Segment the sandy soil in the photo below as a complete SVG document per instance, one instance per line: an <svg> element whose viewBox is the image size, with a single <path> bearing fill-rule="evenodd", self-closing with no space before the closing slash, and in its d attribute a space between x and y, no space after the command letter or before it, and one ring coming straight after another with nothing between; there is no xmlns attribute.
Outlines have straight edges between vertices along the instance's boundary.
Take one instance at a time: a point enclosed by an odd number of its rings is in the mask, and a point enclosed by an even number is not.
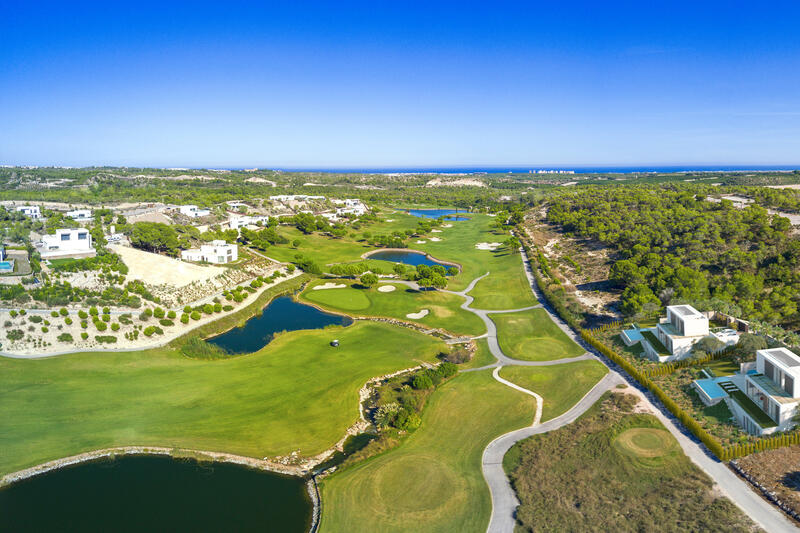
<svg viewBox="0 0 800 533"><path fill-rule="evenodd" d="M423 318L429 314L429 310L427 309L423 309L418 312L414 313L408 313L405 317L412 319L419 319Z"/></svg>
<svg viewBox="0 0 800 533"><path fill-rule="evenodd" d="M424 240L417 240L416 243L419 244L423 244L427 242Z"/></svg>
<svg viewBox="0 0 800 533"><path fill-rule="evenodd" d="M800 184L787 184L785 185L777 185L767 186L768 188L783 189L800 189Z"/></svg>
<svg viewBox="0 0 800 533"><path fill-rule="evenodd" d="M136 249L131 247L116 245L109 245L110 249L121 256L122 260L129 267L128 279L138 279L152 285L170 285L174 287L180 287L195 282L208 280L225 272L226 268L211 266L203 266Z"/></svg>
<svg viewBox="0 0 800 533"><path fill-rule="evenodd" d="M475 247L480 250L493 250L503 245L501 244L503 243L494 242L490 243L486 242L476 243Z"/></svg>
<svg viewBox="0 0 800 533"><path fill-rule="evenodd" d="M246 182L255 183L267 183L274 187L276 186L276 183L273 181L258 177L252 177L245 180Z"/></svg>
<svg viewBox="0 0 800 533"><path fill-rule="evenodd" d="M382 286L381 286L377 289L379 292L386 293L392 292L396 290L396 287L393 285L384 285Z"/></svg>
<svg viewBox="0 0 800 533"><path fill-rule="evenodd" d="M347 286L344 284L340 284L329 282L326 283L321 285L314 286L311 290L322 290L331 289L344 288Z"/></svg>
<svg viewBox="0 0 800 533"><path fill-rule="evenodd" d="M442 233L442 230L434 229L432 229L431 232L434 233Z"/></svg>
<svg viewBox="0 0 800 533"><path fill-rule="evenodd" d="M431 237L430 240L432 242L438 242L442 241L442 239L437 237Z"/></svg>
<svg viewBox="0 0 800 533"><path fill-rule="evenodd" d="M127 218L127 223L132 224L138 222L154 222L168 224L172 224L172 220L168 217L162 213L156 212L151 212L139 215L131 216Z"/></svg>
<svg viewBox="0 0 800 533"><path fill-rule="evenodd" d="M456 187L467 186L486 187L487 185L481 180L473 178L464 178L450 179L443 177L437 177L427 182L425 186L428 187L434 187L447 186Z"/></svg>
<svg viewBox="0 0 800 533"><path fill-rule="evenodd" d="M771 492L775 492L780 500L787 504L796 512L800 512L800 446L792 446L771 450L762 451L737 460L739 466Z"/></svg>
<svg viewBox="0 0 800 533"><path fill-rule="evenodd" d="M445 228L451 228L454 226L451 224L443 224L442 227Z"/></svg>

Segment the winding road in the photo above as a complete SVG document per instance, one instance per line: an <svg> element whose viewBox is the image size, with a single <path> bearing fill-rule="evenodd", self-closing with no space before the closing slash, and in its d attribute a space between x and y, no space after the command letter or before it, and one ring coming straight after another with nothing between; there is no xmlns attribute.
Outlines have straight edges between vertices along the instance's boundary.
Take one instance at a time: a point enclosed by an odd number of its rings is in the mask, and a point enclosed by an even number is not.
<svg viewBox="0 0 800 533"><path fill-rule="evenodd" d="M475 279L462 291L443 291L464 297L462 308L477 315L485 322L487 333L476 338L487 338L490 351L496 359L495 363L463 372L494 369L492 375L498 382L535 398L537 407L531 426L519 429L497 437L485 448L482 459L482 471L491 492L492 511L487 533L512 533L516 525L516 512L519 502L501 463L507 451L518 441L560 428L573 422L586 411L607 391L619 385L628 384L628 392L633 388L637 396L674 436L687 456L716 483L716 489L731 500L760 527L772 533L800 531L794 523L777 508L763 499L747 483L714 457L692 436L681 426L634 381L614 365L589 348L571 328L557 316L540 293L535 281L530 261L524 250L520 249L526 275L531 289L539 304L519 309L501 310L484 310L471 308L474 298L468 294L489 272ZM507 365L542 366L562 364L594 358L609 368L609 372L578 402L564 414L541 424L542 399L538 394L499 377L500 368ZM518 312L536 308L544 309L552 321L574 341L588 350L581 356L550 361L520 361L507 356L498 345L496 324L490 319L491 314Z"/></svg>

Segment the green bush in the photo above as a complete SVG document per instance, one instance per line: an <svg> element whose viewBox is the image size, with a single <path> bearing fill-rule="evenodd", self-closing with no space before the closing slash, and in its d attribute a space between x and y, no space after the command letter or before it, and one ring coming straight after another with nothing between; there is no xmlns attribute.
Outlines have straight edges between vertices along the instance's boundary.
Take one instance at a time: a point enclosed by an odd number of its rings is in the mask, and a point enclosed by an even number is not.
<svg viewBox="0 0 800 533"><path fill-rule="evenodd" d="M112 336L108 335L110 336L95 336L95 340L99 343L101 344L106 343L115 343L117 342L117 338L116 336Z"/></svg>
<svg viewBox="0 0 800 533"><path fill-rule="evenodd" d="M73 336L69 333L61 333L56 339L62 342L73 342Z"/></svg>
<svg viewBox="0 0 800 533"><path fill-rule="evenodd" d="M82 310L79 310L78 313L79 318L83 320L87 319L88 317L88 313Z"/></svg>
<svg viewBox="0 0 800 533"><path fill-rule="evenodd" d="M103 307L102 311L104 315L105 314L109 314L110 312L110 311L109 307Z"/></svg>
<svg viewBox="0 0 800 533"><path fill-rule="evenodd" d="M143 331L144 335L148 336L148 337L152 336L155 332L155 326L147 326Z"/></svg>
<svg viewBox="0 0 800 533"><path fill-rule="evenodd" d="M49 328L45 326L42 326L41 329L42 333L47 333L49 330Z"/></svg>
<svg viewBox="0 0 800 533"><path fill-rule="evenodd" d="M52 311L51 312L51 317L56 318L59 316L58 312L54 310Z"/></svg>
<svg viewBox="0 0 800 533"><path fill-rule="evenodd" d="M184 307L183 310L184 313L188 314L192 312L192 310L191 306L188 306L188 305Z"/></svg>
<svg viewBox="0 0 800 533"><path fill-rule="evenodd" d="M11 318L16 318L18 315L17 311L15 310L11 310L10 313Z"/></svg>
<svg viewBox="0 0 800 533"><path fill-rule="evenodd" d="M81 337L83 340L87 340L88 338L88 333L84 331L85 332L81 332Z"/></svg>
<svg viewBox="0 0 800 533"><path fill-rule="evenodd" d="M110 315L106 314L102 315L102 321L107 323L110 322L111 318Z"/></svg>
<svg viewBox="0 0 800 533"><path fill-rule="evenodd" d="M201 316L199 312L197 311L192 311L191 315L190 315L192 320L196 320L194 321L200 320Z"/></svg>
<svg viewBox="0 0 800 533"><path fill-rule="evenodd" d="M161 319L165 317L165 310L159 307L156 307L153 311L153 316L159 319Z"/></svg>
<svg viewBox="0 0 800 533"><path fill-rule="evenodd" d="M102 321L95 321L94 324L97 330L100 331L106 331L108 327L106 323Z"/></svg>
<svg viewBox="0 0 800 533"><path fill-rule="evenodd" d="M89 311L89 314L93 316L98 316L99 314L99 312L97 308L93 306L92 306Z"/></svg>
<svg viewBox="0 0 800 533"><path fill-rule="evenodd" d="M68 311L66 308L62 307L59 311L59 314L62 316L66 316L68 315Z"/></svg>
<svg viewBox="0 0 800 533"><path fill-rule="evenodd" d="M44 319L40 316L36 315L33 315L29 317L30 322L35 323L41 323L43 320Z"/></svg>
<svg viewBox="0 0 800 533"><path fill-rule="evenodd" d="M429 389L433 387L433 382L430 376L426 373L420 373L415 376L412 381L412 387L418 390L425 389Z"/></svg>
<svg viewBox="0 0 800 533"><path fill-rule="evenodd" d="M175 325L173 324L175 323L171 320L167 319L162 319L158 321L161 325L166 327Z"/></svg>
<svg viewBox="0 0 800 533"><path fill-rule="evenodd" d="M110 325L111 330L116 331L118 331L120 328L120 324L115 322Z"/></svg>
<svg viewBox="0 0 800 533"><path fill-rule="evenodd" d="M212 314L214 310L214 308L212 304L205 304L202 308L203 313L208 314Z"/></svg>
<svg viewBox="0 0 800 533"><path fill-rule="evenodd" d="M181 323L186 324L189 322L190 318L189 314L185 313L183 313L180 318Z"/></svg>
<svg viewBox="0 0 800 533"><path fill-rule="evenodd" d="M86 320L82 320L80 324L81 328L86 329L88 326L88 322Z"/></svg>
<svg viewBox="0 0 800 533"><path fill-rule="evenodd" d="M219 303L215 303L214 306L214 312L218 313L221 312L222 312L223 308L221 304Z"/></svg>
<svg viewBox="0 0 800 533"><path fill-rule="evenodd" d="M64 320L64 321L66 325L70 325L74 322L73 321L70 317L66 317Z"/></svg>
<svg viewBox="0 0 800 533"><path fill-rule="evenodd" d="M170 310L167 314L167 318L171 319L175 319L176 317L176 312L172 310Z"/></svg>
<svg viewBox="0 0 800 533"><path fill-rule="evenodd" d="M21 316L25 316L27 313L28 312L24 309L20 309L19 311L19 315Z"/></svg>
<svg viewBox="0 0 800 533"><path fill-rule="evenodd" d="M225 305L222 307L223 311L231 311L233 308L233 306L231 305Z"/></svg>
<svg viewBox="0 0 800 533"><path fill-rule="evenodd" d="M7 338L12 341L20 340L24 338L24 333L22 330L18 329L14 329L7 332L6 335Z"/></svg>

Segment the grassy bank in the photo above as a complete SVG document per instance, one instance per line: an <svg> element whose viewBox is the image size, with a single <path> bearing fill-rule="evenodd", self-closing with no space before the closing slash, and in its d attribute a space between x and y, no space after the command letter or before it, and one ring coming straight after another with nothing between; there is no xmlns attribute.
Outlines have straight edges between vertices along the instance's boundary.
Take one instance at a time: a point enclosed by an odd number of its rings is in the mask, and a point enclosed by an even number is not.
<svg viewBox="0 0 800 533"><path fill-rule="evenodd" d="M607 395L575 423L563 428L518 442L505 457L504 464L521 503L517 516L519 529L528 531L752 531L752 523L734 504L714 491L712 481L683 454L677 442L654 416L630 412L635 396Z"/></svg>
<svg viewBox="0 0 800 533"><path fill-rule="evenodd" d="M397 448L331 476L322 483L322 498L325 506L321 526L322 532L373 532L377 531L484 532L491 512L490 494L481 473L480 465L482 450L494 437L530 423L533 415L532 399L493 380L489 370L459 375L434 393L424 413L421 427Z"/></svg>
<svg viewBox="0 0 800 533"><path fill-rule="evenodd" d="M357 316L382 316L413 322L431 328L442 328L458 335L479 335L485 332L485 325L481 319L473 313L464 310L459 307L464 301L462 297L438 291L415 291L401 284L393 285L396 289L391 292L379 292L376 287L369 289L362 288L353 282L344 280L333 280L338 284L345 284L347 287L319 290L313 290L314 287L331 281L321 280L313 283L301 294L300 299L313 303L325 308ZM416 313L426 308L430 312L424 317L417 319L410 319L405 315Z"/></svg>
<svg viewBox="0 0 800 533"><path fill-rule="evenodd" d="M534 309L521 312L489 315L498 329L498 341L503 352L510 357L522 360L541 361L581 356L585 351L567 336L550 318L544 309Z"/></svg>
<svg viewBox="0 0 800 533"><path fill-rule="evenodd" d="M347 328L290 332L279 336L258 353L224 360L204 361L189 359L169 348L123 353L84 353L37 360L0 359L0 475L56 458L100 448L130 445L170 446L231 453L255 457L282 455L298 450L303 455L314 455L331 446L358 417L358 391L368 379L415 365L420 361L433 361L443 346L442 342L406 329L378 323L361 322ZM327 343L334 337L340 340L339 348L331 348Z"/></svg>
<svg viewBox="0 0 800 533"><path fill-rule="evenodd" d="M597 360L587 360L559 365L540 367L510 366L503 367L500 372L500 376L516 384L539 394L543 399L542 422L558 416L566 412L580 400L598 382L607 374L608 368Z"/></svg>

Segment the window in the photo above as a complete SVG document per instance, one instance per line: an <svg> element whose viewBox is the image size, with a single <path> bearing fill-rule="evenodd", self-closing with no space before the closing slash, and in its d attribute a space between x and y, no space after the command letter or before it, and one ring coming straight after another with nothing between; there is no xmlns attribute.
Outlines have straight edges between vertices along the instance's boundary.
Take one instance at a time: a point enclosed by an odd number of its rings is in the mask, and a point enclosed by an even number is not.
<svg viewBox="0 0 800 533"><path fill-rule="evenodd" d="M793 378L787 375L784 375L784 381L783 388L790 396L794 397L794 382Z"/></svg>
<svg viewBox="0 0 800 533"><path fill-rule="evenodd" d="M84 233L86 232L82 233L79 233L78 235L78 239L81 240L86 240L88 235L88 233Z"/></svg>
<svg viewBox="0 0 800 533"><path fill-rule="evenodd" d="M764 363L764 374L770 379L774 381L775 381L774 369L774 365L769 361L765 360Z"/></svg>
<svg viewBox="0 0 800 533"><path fill-rule="evenodd" d="M62 233L61 236L61 241L69 241L70 239L70 234L68 233Z"/></svg>

